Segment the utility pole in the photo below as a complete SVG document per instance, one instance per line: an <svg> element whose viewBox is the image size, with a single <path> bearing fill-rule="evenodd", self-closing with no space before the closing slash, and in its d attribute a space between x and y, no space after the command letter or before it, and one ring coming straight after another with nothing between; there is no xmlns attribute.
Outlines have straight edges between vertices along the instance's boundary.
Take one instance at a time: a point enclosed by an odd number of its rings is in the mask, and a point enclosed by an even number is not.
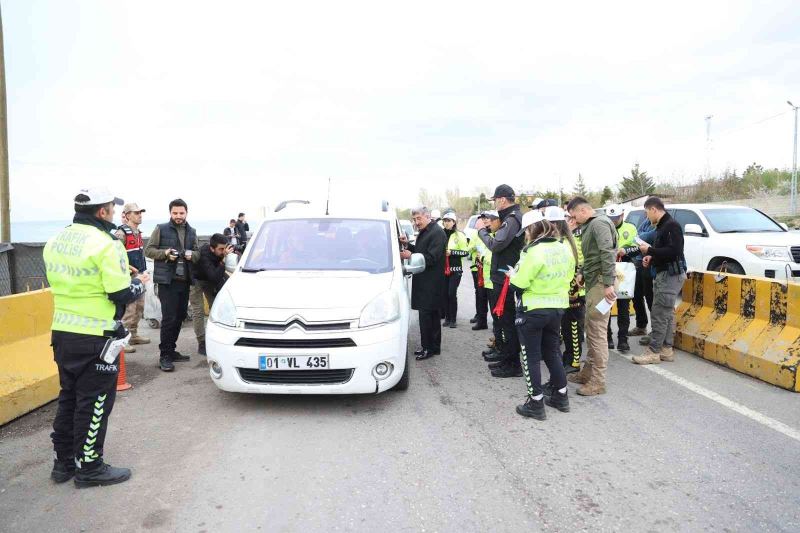
<svg viewBox="0 0 800 533"><path fill-rule="evenodd" d="M712 148L711 137L711 120L714 115L709 115L705 117L706 125L706 154L705 177L707 180L710 179L711 171L711 152Z"/></svg>
<svg viewBox="0 0 800 533"><path fill-rule="evenodd" d="M795 106L792 102L787 100L787 102L794 110L794 139L793 162L793 168L791 180L791 211L792 215L796 215L797 211L797 161L798 139L798 106Z"/></svg>
<svg viewBox="0 0 800 533"><path fill-rule="evenodd" d="M6 91L4 56L3 36L2 25L2 15L0 11L0 231L0 242L10 242L10 198L9 175L8 137L7 132L7 114Z"/></svg>

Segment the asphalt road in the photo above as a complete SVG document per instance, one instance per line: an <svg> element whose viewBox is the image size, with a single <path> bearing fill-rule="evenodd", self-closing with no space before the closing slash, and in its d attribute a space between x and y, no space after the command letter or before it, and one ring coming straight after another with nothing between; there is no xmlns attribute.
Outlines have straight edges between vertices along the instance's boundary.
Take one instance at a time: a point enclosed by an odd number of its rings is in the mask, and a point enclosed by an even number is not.
<svg viewBox="0 0 800 533"><path fill-rule="evenodd" d="M800 527L800 395L790 393L683 353L653 371L612 353L608 373L608 395L580 398L570 384L571 414L548 410L547 422L521 418L513 408L525 398L523 378L493 379L479 354L488 334L469 330L472 300L471 278L463 279L459 328L444 330L443 355L414 364L410 390L366 396L330 397L244 396L218 391L209 378L203 361L196 357L169 375L157 370L154 348L128 356L129 381L136 387L118 396L105 448L107 462L133 468L133 479L119 486L82 490L50 483L52 404L0 428L0 532L129 531L679 531L798 531ZM184 328L179 348L185 353L194 347L191 328ZM415 321L411 334L414 344L419 339ZM158 332L143 328L155 341Z"/></svg>

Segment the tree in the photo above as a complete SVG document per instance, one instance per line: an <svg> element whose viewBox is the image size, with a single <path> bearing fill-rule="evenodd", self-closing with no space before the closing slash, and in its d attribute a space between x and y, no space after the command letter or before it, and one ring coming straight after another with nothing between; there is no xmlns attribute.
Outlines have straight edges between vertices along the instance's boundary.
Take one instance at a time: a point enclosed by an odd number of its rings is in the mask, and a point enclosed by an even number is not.
<svg viewBox="0 0 800 533"><path fill-rule="evenodd" d="M436 209L440 209L442 206L442 200L440 196L432 194L428 190L424 188L420 188L418 197L421 205L426 207L430 210Z"/></svg>
<svg viewBox="0 0 800 533"><path fill-rule="evenodd" d="M639 164L636 163L631 171L631 177L624 177L620 185L620 197L627 199L634 198L654 193L656 188L653 179L649 177L645 171L640 170Z"/></svg>
<svg viewBox="0 0 800 533"><path fill-rule="evenodd" d="M579 173L576 183L573 190L573 194L576 196L586 197L588 193L585 182L581 174Z"/></svg>
<svg viewBox="0 0 800 533"><path fill-rule="evenodd" d="M445 195L447 202L447 207L454 211L459 219L464 219L469 218L469 216L473 214L474 206L474 199L469 197L462 197L458 188L446 190Z"/></svg>
<svg viewBox="0 0 800 533"><path fill-rule="evenodd" d="M410 208L402 209L397 208L396 211L397 218L401 220L411 220L411 210Z"/></svg>
<svg viewBox="0 0 800 533"><path fill-rule="evenodd" d="M610 200L613 198L613 193L612 189L608 186L606 185L603 189L601 193L601 197L600 200L602 205L604 205Z"/></svg>

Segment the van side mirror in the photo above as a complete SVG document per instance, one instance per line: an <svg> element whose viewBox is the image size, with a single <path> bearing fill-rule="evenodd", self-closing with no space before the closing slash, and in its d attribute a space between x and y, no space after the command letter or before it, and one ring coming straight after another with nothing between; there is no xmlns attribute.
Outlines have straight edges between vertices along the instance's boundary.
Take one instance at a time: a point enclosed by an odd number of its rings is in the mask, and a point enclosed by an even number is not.
<svg viewBox="0 0 800 533"><path fill-rule="evenodd" d="M705 236L705 234L703 230L699 224L686 224L684 231L684 233L688 235L692 235Z"/></svg>
<svg viewBox="0 0 800 533"><path fill-rule="evenodd" d="M426 267L426 263L424 255L419 253L413 253L407 264L403 264L403 271L405 275L410 275L422 273Z"/></svg>

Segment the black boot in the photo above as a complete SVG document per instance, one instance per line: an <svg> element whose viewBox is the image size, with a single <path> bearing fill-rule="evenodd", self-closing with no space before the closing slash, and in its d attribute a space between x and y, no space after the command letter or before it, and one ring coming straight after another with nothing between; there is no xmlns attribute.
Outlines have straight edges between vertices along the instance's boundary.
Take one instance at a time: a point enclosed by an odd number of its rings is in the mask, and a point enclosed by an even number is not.
<svg viewBox="0 0 800 533"><path fill-rule="evenodd" d="M615 347L614 343L612 339L609 339L608 342L608 348L610 349L614 349Z"/></svg>
<svg viewBox="0 0 800 533"><path fill-rule="evenodd" d="M477 314L472 318L470 319L470 323L473 324L477 323L478 321L478 316Z"/></svg>
<svg viewBox="0 0 800 533"><path fill-rule="evenodd" d="M488 348L482 351L482 356L484 356L485 357L493 354L497 352L496 351L495 348Z"/></svg>
<svg viewBox="0 0 800 533"><path fill-rule="evenodd" d="M630 351L630 347L627 341L627 339L620 339L617 344L617 350L621 352L626 352Z"/></svg>
<svg viewBox="0 0 800 533"><path fill-rule="evenodd" d="M207 356L206 348L206 344L205 341L199 341L198 344L198 354L202 356Z"/></svg>
<svg viewBox="0 0 800 533"><path fill-rule="evenodd" d="M97 467L87 470L85 466L81 469L76 469L74 482L76 487L81 488L96 486L103 486L121 483L131 478L131 470L126 468L117 468L101 462L101 464Z"/></svg>
<svg viewBox="0 0 800 533"><path fill-rule="evenodd" d="M180 352L175 351L170 354L171 361L174 362L181 362L188 361L190 360L190 356L181 354Z"/></svg>
<svg viewBox="0 0 800 533"><path fill-rule="evenodd" d="M490 370L492 370L500 368L504 366L507 364L505 359L502 359L502 360L490 363L487 365Z"/></svg>
<svg viewBox="0 0 800 533"><path fill-rule="evenodd" d="M476 321L471 329L475 331L488 329L488 325L486 322L482 322Z"/></svg>
<svg viewBox="0 0 800 533"><path fill-rule="evenodd" d="M455 319L454 319L449 322L449 328L454 329L457 327L456 324Z"/></svg>
<svg viewBox="0 0 800 533"><path fill-rule="evenodd" d="M424 348L419 348L414 351L414 355L417 356L422 354L426 351L425 350Z"/></svg>
<svg viewBox="0 0 800 533"><path fill-rule="evenodd" d="M529 396L524 404L516 407L516 412L523 416L534 418L538 420L546 420L546 414L543 399L534 400Z"/></svg>
<svg viewBox="0 0 800 533"><path fill-rule="evenodd" d="M172 361L168 355L161 354L159 361L159 367L162 371L169 372L174 371L174 365Z"/></svg>
<svg viewBox="0 0 800 533"><path fill-rule="evenodd" d="M502 378L521 377L523 373L522 369L518 362L516 363L509 363L505 365L491 371L491 376L498 378Z"/></svg>
<svg viewBox="0 0 800 533"><path fill-rule="evenodd" d="M568 395L566 391L562 393L557 390L551 388L551 394L549 395L545 393L544 399L544 403L547 405L555 408L562 412L569 412L570 410Z"/></svg>
<svg viewBox="0 0 800 533"><path fill-rule="evenodd" d="M51 472L51 478L56 483L63 483L71 479L75 474L76 468L74 460L71 458L67 460L61 460L55 459L52 471Z"/></svg>
<svg viewBox="0 0 800 533"><path fill-rule="evenodd" d="M507 359L507 355L500 352L494 352L493 354L484 356L484 360L487 362L494 362L501 361Z"/></svg>

